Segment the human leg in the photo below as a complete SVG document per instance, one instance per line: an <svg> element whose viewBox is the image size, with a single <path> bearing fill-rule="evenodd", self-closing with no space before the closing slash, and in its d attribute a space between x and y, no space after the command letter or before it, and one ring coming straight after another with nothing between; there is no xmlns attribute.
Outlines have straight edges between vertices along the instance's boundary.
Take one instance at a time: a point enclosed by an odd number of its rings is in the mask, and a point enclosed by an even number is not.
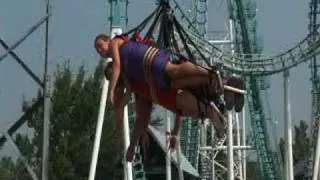
<svg viewBox="0 0 320 180"><path fill-rule="evenodd" d="M218 94L222 94L223 92L223 83L221 86L217 76L215 77L196 76L193 77L188 77L175 80L171 81L171 86L172 88L181 89L186 89L186 88L194 93L195 93L208 100L212 100L217 97Z"/></svg>
<svg viewBox="0 0 320 180"><path fill-rule="evenodd" d="M223 133L224 129L224 124L223 120L219 115L216 110L215 110L210 106L198 101L195 96L191 93L187 91L180 91L177 96L176 99L176 106L180 111L182 116L188 116L196 118L210 118L215 127L220 137ZM200 117L202 113L203 117ZM200 110L201 112L198 111Z"/></svg>
<svg viewBox="0 0 320 180"><path fill-rule="evenodd" d="M209 77L201 76L195 76L193 77L188 77L175 80L171 81L171 87L179 89L186 88L184 87L188 86L188 89L197 95L204 98L208 100L212 100L216 98L219 93L219 92L223 92L223 87L221 87L218 81L218 77L211 79ZM224 94L225 106L227 110L230 110L234 108L236 112L240 112L242 109L244 105L244 95L239 93L228 90L224 90ZM243 81L239 78L235 77L232 77L228 78L222 78L223 84L231 86L235 88L241 89L243 90L245 89L245 85ZM190 82L193 82L192 87L190 83Z"/></svg>
<svg viewBox="0 0 320 180"><path fill-rule="evenodd" d="M201 86L201 85L209 83L210 81L209 77L203 76L190 76L192 77L187 77L173 80L170 82L170 86L173 88L180 89L188 87L193 88ZM191 85L190 82L193 82Z"/></svg>
<svg viewBox="0 0 320 180"><path fill-rule="evenodd" d="M188 76L206 76L210 75L210 74L209 70L202 67L196 65L187 61L180 64L173 64L170 62L167 63L165 69L166 72L170 78L174 80L184 78Z"/></svg>
<svg viewBox="0 0 320 180"><path fill-rule="evenodd" d="M148 125L150 120L152 105L152 103L143 98L137 95L135 100L136 102L136 121L134 127L133 134L131 140L130 145L127 151L127 161L131 161L134 160L135 150L136 147L138 146L140 138L147 132Z"/></svg>

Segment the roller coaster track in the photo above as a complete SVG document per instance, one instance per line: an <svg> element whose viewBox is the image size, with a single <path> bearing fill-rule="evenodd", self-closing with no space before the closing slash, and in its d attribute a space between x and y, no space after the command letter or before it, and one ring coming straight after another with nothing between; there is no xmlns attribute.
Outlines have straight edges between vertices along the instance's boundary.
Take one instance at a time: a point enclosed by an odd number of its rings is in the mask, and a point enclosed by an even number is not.
<svg viewBox="0 0 320 180"><path fill-rule="evenodd" d="M300 64L311 60L311 65L313 88L313 117L317 117L319 112L318 99L319 81L317 72L317 64L315 58L320 52L320 38L319 33L317 33L319 26L316 21L316 18L318 13L317 7L318 1L314 0L311 4L310 23L310 33L296 45L284 52L272 57L263 57L258 53L253 50L253 42L246 33L248 33L246 29L248 25L243 16L244 12L238 12L243 10L241 1L236 1L237 11L237 20L240 26L240 39L242 43L239 48L241 53L237 53L233 56L228 52L213 45L201 36L197 30L184 14L183 12L176 12L181 10L176 4L175 13L181 15L180 21L185 29L188 29L187 33L197 45L205 55L206 60L213 59L214 64L219 64L223 70L245 76L249 79L248 94L249 107L252 121L252 125L254 128L255 145L258 149L257 150L263 177L266 179L280 179L281 177L277 167L280 162L275 160L274 155L270 148L265 121L266 119L262 105L258 85L258 77L264 77L279 73L299 65ZM192 49L191 43L189 42L190 48ZM195 57L201 60L200 56Z"/></svg>
<svg viewBox="0 0 320 180"><path fill-rule="evenodd" d="M272 151L270 147L267 133L266 118L262 105L257 78L259 76L266 76L278 73L289 69L309 60L319 53L319 35L314 33L319 26L314 26L313 30L310 27L310 33L300 42L295 46L285 52L269 58L264 58L252 53L255 53L252 40L248 36L247 22L245 22L244 14L241 1L236 1L237 16L237 20L240 26L239 31L241 44L237 49L245 55L237 54L232 57L230 52L225 52L211 44L199 35L198 36L196 31L188 31L189 36L196 41L198 46L204 51L207 59L213 58L217 64L219 62L224 69L240 75L247 76L249 80L248 97L250 114L252 119L252 125L254 129L255 144L258 153L262 176L266 179L281 179L281 170L279 172L280 158L275 158L276 153ZM187 27L191 27L190 21L185 21L184 23ZM317 64L313 63L313 72ZM233 58L237 61L232 61Z"/></svg>
<svg viewBox="0 0 320 180"><path fill-rule="evenodd" d="M222 68L226 70L240 75L247 76L266 76L276 74L297 66L302 63L308 61L313 57L320 53L320 36L314 33L310 33L304 38L296 45L284 52L274 56L270 57L263 57L259 54L254 54L250 53L246 54L235 54L233 57L230 52L220 49L208 41L202 36L198 35L198 31L192 22L189 20L176 1L172 0L174 4L173 9L175 14L178 14L182 23L184 28L188 29L187 33L193 40L197 42L198 47L201 47L202 52L205 53L206 59L213 58L214 62L220 64ZM246 58L249 56L251 58ZM200 57L197 58L201 59ZM234 59L235 61L231 60Z"/></svg>
<svg viewBox="0 0 320 180"><path fill-rule="evenodd" d="M247 95L252 129L255 148L258 155L258 159L260 166L261 177L264 179L281 179L280 176L281 172L277 171L280 164L274 156L275 153L271 150L270 141L267 128L267 116L262 101L262 95L263 91L259 85L259 79L266 77L261 77L251 76L247 78L249 87L247 91L248 93ZM236 0L234 3L233 13L235 22L239 26L235 25L236 37L236 48L239 53L249 54L256 53L260 53L257 48L256 35L255 27L251 26L255 24L255 7L248 8L244 8L244 4L248 5L252 5L252 1L251 3L250 0L240 1ZM248 55L246 59L250 59L250 55ZM265 99L266 101L269 99Z"/></svg>
<svg viewBox="0 0 320 180"><path fill-rule="evenodd" d="M320 76L318 66L319 68L319 61L316 55L315 55L311 57L310 66L311 73L312 91L311 90L312 97L312 110L311 115L312 131L310 141L310 158L307 165L305 173L305 179L311 179L313 174L313 161L316 143L316 134L318 130L319 126L319 121L318 119L320 115ZM318 26L319 28L320 22L319 24L320 17L317 17L320 15L319 11L319 7L320 3L318 0L311 0L309 4L310 8L309 17L309 31L311 35L311 41L313 42L317 40L317 36L319 35Z"/></svg>
<svg viewBox="0 0 320 180"><path fill-rule="evenodd" d="M307 61L312 57L320 53L320 40L319 35L315 37L316 41L312 41L313 38L310 34L295 46L285 52L269 58L260 57L260 55L250 54L245 55L239 54L234 55L236 56L231 56L231 52L227 52L220 49L193 33L188 32L190 36L196 39L198 44L206 54L207 59L213 58L214 62L220 64L226 71L230 71L240 75L249 76L266 76L271 75L285 71ZM250 56L250 59L244 57L246 56ZM231 61L233 57L236 61Z"/></svg>

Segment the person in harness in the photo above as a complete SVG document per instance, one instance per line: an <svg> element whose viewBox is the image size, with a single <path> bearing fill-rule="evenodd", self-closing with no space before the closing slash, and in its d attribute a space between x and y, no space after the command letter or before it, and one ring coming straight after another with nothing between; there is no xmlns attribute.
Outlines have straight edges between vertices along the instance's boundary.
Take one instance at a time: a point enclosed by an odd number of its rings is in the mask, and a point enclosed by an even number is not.
<svg viewBox="0 0 320 180"><path fill-rule="evenodd" d="M110 91L108 99L108 102L114 105L114 93L116 85L119 79L120 71L123 71L128 80L129 81L133 80L141 82L145 82L149 84L153 101L157 103L156 89L162 89L167 90L171 88L182 89L191 88L195 88L205 84L211 86L207 88L213 91L208 94L212 95L223 92L223 88L218 80L218 76L211 69L198 66L186 60L179 64L175 64L171 62L171 52L166 49L159 48L144 42L131 40L123 36L117 36L112 39L108 36L100 33L95 39L95 47L97 51L102 57L107 58L109 57L113 59L113 71L112 78L110 81ZM237 102L238 109L242 109L243 103L243 95L240 95ZM227 105L233 102L226 101L226 106L231 107L232 105ZM232 101L235 98L231 98Z"/></svg>
<svg viewBox="0 0 320 180"><path fill-rule="evenodd" d="M151 116L152 104L154 103L150 92L150 88L147 83L134 80L128 81L125 76L121 73L115 92L115 102L114 109L116 117L118 143L122 145L121 139L122 133L124 107L130 99L132 92L135 96L136 119L131 140L130 145L127 151L127 161L131 161L134 159L135 149L138 145L140 140L144 138L147 131ZM224 131L225 124L224 123L223 117L220 117L222 114L218 108L216 109L209 105L199 102L193 94L187 90L172 88L167 89L157 89L157 96L159 100L157 104L170 111L176 114L176 119L174 127L171 132L167 132L172 136L170 141L170 147L175 150L176 141L176 137L181 128L182 116L186 116L198 118L200 114L204 114L202 118L207 118L211 120L216 130L217 136L221 138L225 132ZM109 62L105 69L105 76L107 80L111 80L112 76L113 62ZM198 112L202 110L202 113Z"/></svg>
<svg viewBox="0 0 320 180"><path fill-rule="evenodd" d="M223 109L215 106L209 105L197 100L197 98L187 89L182 89L170 88L168 89L157 89L157 96L159 100L157 104L170 111L176 114L175 126L171 132L166 132L171 135L170 144L171 148L175 149L177 135L181 129L182 116L187 116L195 118L209 118L216 129L217 137L221 138L225 133L225 126L223 118ZM132 162L135 148L139 143L139 140L144 139L147 130L151 115L152 104L154 103L151 94L149 85L145 82L136 81L134 80L128 81L124 75L120 72L120 78L116 87L115 96L115 109L118 137L121 137L124 107L130 99L132 92L135 96L136 120L134 127L130 145L127 152L127 160ZM104 71L106 79L110 81L112 79L113 69L113 62L108 62ZM232 78L226 81L231 82L237 80ZM121 141L122 138L118 138L118 143L122 144ZM127 92L123 92L125 88Z"/></svg>

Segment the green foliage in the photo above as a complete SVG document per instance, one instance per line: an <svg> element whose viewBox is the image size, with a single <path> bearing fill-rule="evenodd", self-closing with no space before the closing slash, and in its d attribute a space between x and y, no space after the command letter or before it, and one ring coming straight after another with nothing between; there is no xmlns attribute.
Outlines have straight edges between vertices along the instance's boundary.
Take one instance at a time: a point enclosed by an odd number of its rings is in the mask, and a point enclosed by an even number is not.
<svg viewBox="0 0 320 180"><path fill-rule="evenodd" d="M13 180L14 176L14 165L11 158L9 157L5 157L1 159L0 164L0 180Z"/></svg>
<svg viewBox="0 0 320 180"><path fill-rule="evenodd" d="M310 154L310 148L309 150L310 144L310 138L307 134L308 126L306 122L302 120L301 119L299 125L295 125L294 128L293 150L293 154L294 166L301 162L305 162L307 161ZM279 143L281 152L282 160L283 161L284 161L285 155L285 147L286 149L285 143L285 139L281 138ZM299 180L300 176L305 172L295 172L296 174L296 178L298 178Z"/></svg>
<svg viewBox="0 0 320 180"><path fill-rule="evenodd" d="M301 120L298 127L296 124L294 128L295 129L295 133L293 149L294 157L294 162L296 163L301 160L306 160L308 159L310 143L310 139L307 134L308 125L307 124L305 121Z"/></svg>
<svg viewBox="0 0 320 180"><path fill-rule="evenodd" d="M51 109L50 120L50 128L49 173L50 179L65 180L83 180L88 178L93 144L99 107L101 90L101 80L103 75L102 66L98 66L93 74L88 76L85 71L83 66L80 67L75 75L71 72L69 61L61 66L57 66L56 72L54 73ZM33 133L32 137L22 134L17 134L14 138L19 147L29 164L40 178L41 172L42 138L43 118L43 108L39 108L28 117L27 122L28 127L33 129ZM99 161L97 167L97 177L102 174L112 173L112 166L116 160L117 154L122 154L116 151L115 136L115 125L112 111L106 108L104 125L99 154ZM5 159L1 161L0 171L5 178L9 180L14 175L15 179L27 180L31 178L19 158L15 163L12 159ZM24 101L21 106L24 111L30 107L38 98L43 97L40 89L38 95L30 101Z"/></svg>
<svg viewBox="0 0 320 180"><path fill-rule="evenodd" d="M295 132L294 130L293 149L293 154L294 164L296 164L300 161L303 161L308 159L309 153L310 141L310 137L308 137L307 132L308 126L306 122L302 120L301 119L299 125L295 125L294 128ZM282 137L280 140L280 146L282 158L284 159L285 151L285 141Z"/></svg>

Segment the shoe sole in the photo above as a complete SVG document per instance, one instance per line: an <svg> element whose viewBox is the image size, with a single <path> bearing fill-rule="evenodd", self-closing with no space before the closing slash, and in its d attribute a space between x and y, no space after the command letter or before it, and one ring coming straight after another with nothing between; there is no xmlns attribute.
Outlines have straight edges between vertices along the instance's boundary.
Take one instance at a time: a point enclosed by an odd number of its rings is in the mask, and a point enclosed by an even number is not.
<svg viewBox="0 0 320 180"><path fill-rule="evenodd" d="M244 95L242 94L231 91L226 90L225 92L225 96L226 106L228 110L230 110L234 107L236 113L241 112L242 108L243 110L244 102ZM245 90L245 85L243 81L239 78L233 77L230 77L225 84L235 88Z"/></svg>
<svg viewBox="0 0 320 180"><path fill-rule="evenodd" d="M235 99L235 110L237 113L241 112L244 106L244 94L236 93L234 93ZM240 90L245 90L245 85L243 81L241 79L237 78L236 77L235 84L235 88L242 89Z"/></svg>

